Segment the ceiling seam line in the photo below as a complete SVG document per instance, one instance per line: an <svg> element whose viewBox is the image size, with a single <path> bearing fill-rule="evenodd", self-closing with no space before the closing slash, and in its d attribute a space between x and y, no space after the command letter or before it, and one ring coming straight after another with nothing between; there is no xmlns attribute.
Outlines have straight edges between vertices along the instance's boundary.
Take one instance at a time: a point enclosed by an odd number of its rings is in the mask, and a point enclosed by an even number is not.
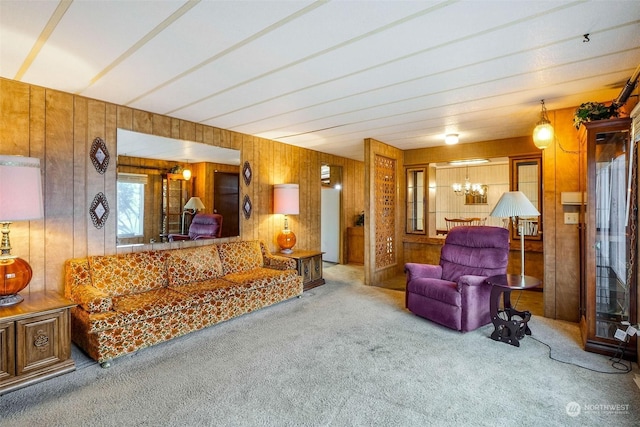
<svg viewBox="0 0 640 427"><path fill-rule="evenodd" d="M435 106L422 109L414 110L390 115L351 122L341 126L364 123L401 116L409 114L417 113L454 106L466 103L468 101L461 101L448 104ZM477 99L480 100L489 100L493 98L504 96L510 96L515 93L522 92L520 89L519 91L493 95ZM622 72L623 70L605 73L594 76L585 77L577 80L582 80ZM559 82L551 86L565 85L568 82ZM488 108L483 109L483 111L499 108L505 108L504 106L486 109ZM391 126L397 126L414 122L407 122L398 124ZM281 138L290 137L290 135L287 135L276 138ZM464 113L467 115L474 112L473 111ZM454 117L456 116L447 115L447 117ZM513 107L519 104L512 104ZM380 128L372 128L376 130ZM339 127L338 125L333 127Z"/></svg>
<svg viewBox="0 0 640 427"><path fill-rule="evenodd" d="M307 7L303 8L281 20L264 28L260 31L227 48L202 62L181 73L128 101L124 105L128 106L167 86L200 69L207 65L256 40L292 21L327 3L330 0L320 0L313 3Z"/></svg>
<svg viewBox="0 0 640 427"><path fill-rule="evenodd" d="M398 100L366 107L325 116L310 121L294 123L297 125L305 124L314 121L322 120L343 115L366 111L372 109L410 101L414 101L419 99L433 96L449 92L467 89L481 85L494 83L505 79L525 76L532 73L531 71L514 74L494 79L488 80L478 83L470 84L444 90L414 96ZM535 70L535 72L547 71L570 64L576 64L594 59L588 58L566 63L562 65L556 65ZM598 57L599 58L615 55L640 49L639 47L622 50ZM260 133L276 131L281 128L262 130ZM593 77L584 77L586 78L575 79L575 81ZM301 111L301 109L293 111ZM230 129L233 130L232 126Z"/></svg>
<svg viewBox="0 0 640 427"><path fill-rule="evenodd" d="M377 28L373 30L327 48L321 50L305 57L289 63L224 89L169 111L167 111L163 114L169 115L186 108L191 107L197 104L232 90L263 78L267 76L308 61L320 56L344 47L409 21L417 18L462 0L449 0L439 4Z"/></svg>
<svg viewBox="0 0 640 427"><path fill-rule="evenodd" d="M61 20L74 0L61 0L44 27L38 38L35 42L16 74L13 80L20 81L24 76L33 63L43 47Z"/></svg>
<svg viewBox="0 0 640 427"><path fill-rule="evenodd" d="M541 45L480 61L417 77L360 92L310 105L248 122L241 123L229 126L229 130L288 114L301 111L308 108L312 108L329 103L344 100L352 97L374 92L379 90L386 89L403 84L414 82L461 69L486 63L526 52L530 52L566 42L574 37L568 37L557 42L548 43ZM423 49L423 50L388 61L331 79L320 82L276 96L270 98L262 101L241 107L231 111L206 118L199 121L201 123L220 118L230 114L270 102L283 97L321 86L325 84L333 83L363 73L401 61L417 55L420 55L431 49ZM594 34L614 30L622 26L615 26L594 33ZM634 21L623 26L636 24L640 21ZM434 48L439 49L445 46L440 45ZM459 38L458 41L464 41Z"/></svg>
<svg viewBox="0 0 640 427"><path fill-rule="evenodd" d="M200 0L189 0L135 43L128 49L98 73L90 80L88 85L74 94L80 94L86 90L107 74L113 69L140 49L150 41L171 25L199 3L202 1Z"/></svg>
<svg viewBox="0 0 640 427"><path fill-rule="evenodd" d="M255 77L236 84L225 89L201 98L185 105L164 113L169 115L207 100L272 74L294 66L328 53L392 28L400 24L412 20L459 1L460 0L452 0L414 14L388 24L318 52L267 72ZM494 27L454 40L411 54L408 57L449 45L482 35L491 33L532 19L537 18L580 4L580 0L542 12L537 13L530 16L520 18L510 22ZM200 123L209 119L203 119Z"/></svg>

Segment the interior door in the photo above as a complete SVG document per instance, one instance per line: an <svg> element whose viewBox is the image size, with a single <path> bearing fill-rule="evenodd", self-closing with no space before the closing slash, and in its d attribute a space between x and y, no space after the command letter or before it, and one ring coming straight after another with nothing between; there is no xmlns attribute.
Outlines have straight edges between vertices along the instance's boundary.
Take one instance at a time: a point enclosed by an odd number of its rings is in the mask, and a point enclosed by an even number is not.
<svg viewBox="0 0 640 427"><path fill-rule="evenodd" d="M214 172L214 212L223 216L221 237L239 236L239 173L219 172Z"/></svg>
<svg viewBox="0 0 640 427"><path fill-rule="evenodd" d="M321 249L324 253L323 258L324 261L338 263L340 254L339 248L340 246L340 190L329 187L322 187L321 198Z"/></svg>

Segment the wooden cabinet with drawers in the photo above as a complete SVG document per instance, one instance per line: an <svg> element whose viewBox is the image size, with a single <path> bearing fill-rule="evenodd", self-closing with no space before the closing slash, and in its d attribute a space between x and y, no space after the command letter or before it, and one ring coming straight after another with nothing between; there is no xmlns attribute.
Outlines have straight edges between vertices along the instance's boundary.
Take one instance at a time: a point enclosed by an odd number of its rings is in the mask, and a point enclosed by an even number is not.
<svg viewBox="0 0 640 427"><path fill-rule="evenodd" d="M304 291L321 285L325 283L322 271L322 256L323 252L317 251L300 251L296 250L289 254L279 253L279 255L294 259L296 260L298 273L303 279Z"/></svg>
<svg viewBox="0 0 640 427"><path fill-rule="evenodd" d="M0 395L31 384L75 370L75 365L71 355L70 308L75 305L56 293L35 292L23 295L24 301L16 305L0 308Z"/></svg>

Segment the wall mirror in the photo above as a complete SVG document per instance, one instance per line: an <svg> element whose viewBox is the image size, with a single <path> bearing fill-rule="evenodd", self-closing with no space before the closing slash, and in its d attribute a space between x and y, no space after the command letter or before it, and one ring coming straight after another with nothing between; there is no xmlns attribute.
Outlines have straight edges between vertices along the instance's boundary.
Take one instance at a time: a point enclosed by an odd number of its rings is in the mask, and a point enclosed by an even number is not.
<svg viewBox="0 0 640 427"><path fill-rule="evenodd" d="M522 191L525 195L541 214L539 217L518 219L518 221L523 220L522 228L525 239L534 240L542 240L542 187L541 183L542 171L542 161L541 156L528 156L524 157L514 157L510 158L511 183L510 187L511 191ZM518 223L512 226L512 236L518 240L520 237L520 228Z"/></svg>
<svg viewBox="0 0 640 427"><path fill-rule="evenodd" d="M411 234L423 234L433 237L447 235L447 219L462 219L479 218L481 223L487 225L504 226L502 219L490 217L490 213L502 194L510 189L509 159L505 157L484 159L476 159L476 163L472 162L442 162L423 165L415 165L406 169L406 233ZM482 188L483 195L473 195L465 191L467 181L470 188Z"/></svg>
<svg viewBox="0 0 640 427"><path fill-rule="evenodd" d="M239 191L240 151L193 142L118 129L117 134L117 237L117 245L145 244L166 241L168 234L187 232L194 211L183 208L192 197L198 197L205 208L195 212L208 213L219 213L223 215L222 237L239 236ZM191 171L189 179L182 173L186 170Z"/></svg>

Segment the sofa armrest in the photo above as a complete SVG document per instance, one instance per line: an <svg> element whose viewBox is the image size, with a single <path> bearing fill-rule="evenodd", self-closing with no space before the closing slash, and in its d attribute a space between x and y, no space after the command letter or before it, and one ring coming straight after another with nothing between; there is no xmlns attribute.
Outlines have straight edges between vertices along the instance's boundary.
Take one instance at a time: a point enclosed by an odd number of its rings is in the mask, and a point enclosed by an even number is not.
<svg viewBox="0 0 640 427"><path fill-rule="evenodd" d="M92 313L99 313L113 310L113 303L112 298L105 293L92 286L85 285L76 286L71 296L72 301L81 306L86 311Z"/></svg>
<svg viewBox="0 0 640 427"><path fill-rule="evenodd" d="M270 255L264 257L265 267L280 270L297 270L297 265L296 260L291 258L280 256L270 254Z"/></svg>
<svg viewBox="0 0 640 427"><path fill-rule="evenodd" d="M414 263L405 263L404 270L407 275L407 282L408 282L416 278L425 278L442 279L442 267L439 265L424 264Z"/></svg>
<svg viewBox="0 0 640 427"><path fill-rule="evenodd" d="M260 240L260 247L262 255L263 261L263 266L269 268L280 270L297 270L297 264L296 260L291 258L275 255L271 253L264 242Z"/></svg>

